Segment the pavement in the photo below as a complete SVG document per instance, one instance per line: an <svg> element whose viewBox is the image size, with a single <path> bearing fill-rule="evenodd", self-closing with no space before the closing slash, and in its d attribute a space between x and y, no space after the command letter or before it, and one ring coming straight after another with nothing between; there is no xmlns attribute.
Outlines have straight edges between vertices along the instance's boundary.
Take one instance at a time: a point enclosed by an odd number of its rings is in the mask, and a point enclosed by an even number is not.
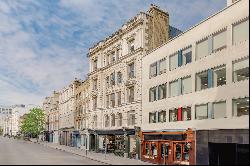
<svg viewBox="0 0 250 166"><path fill-rule="evenodd" d="M58 150L53 148L48 148L48 147L33 143L28 141L18 140L11 138L1 137L0 135L0 165L105 165L105 163L94 160L67 152Z"/></svg>
<svg viewBox="0 0 250 166"><path fill-rule="evenodd" d="M55 149L66 152L70 153L87 158L91 160L99 162L104 164L111 165L152 165L152 163L150 163L144 162L140 160L132 159L116 156L113 154L107 154L91 152L88 151L86 156L86 151L84 150L79 149L75 147L71 147L57 144L53 143L43 142L36 142L36 140L32 140L32 142L38 144Z"/></svg>

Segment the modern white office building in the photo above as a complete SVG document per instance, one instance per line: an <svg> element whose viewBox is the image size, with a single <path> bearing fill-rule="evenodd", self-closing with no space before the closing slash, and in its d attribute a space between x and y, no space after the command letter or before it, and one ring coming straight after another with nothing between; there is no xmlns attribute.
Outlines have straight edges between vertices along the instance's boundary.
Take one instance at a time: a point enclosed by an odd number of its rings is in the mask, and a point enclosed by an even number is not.
<svg viewBox="0 0 250 166"><path fill-rule="evenodd" d="M228 1L228 6L224 9L204 20L153 51L142 58L142 123L141 127L142 131L142 144L141 153L142 160L160 164L173 164L177 163L186 164L242 164L248 160L249 149L247 153L249 142L249 0L240 0L238 1Z"/></svg>

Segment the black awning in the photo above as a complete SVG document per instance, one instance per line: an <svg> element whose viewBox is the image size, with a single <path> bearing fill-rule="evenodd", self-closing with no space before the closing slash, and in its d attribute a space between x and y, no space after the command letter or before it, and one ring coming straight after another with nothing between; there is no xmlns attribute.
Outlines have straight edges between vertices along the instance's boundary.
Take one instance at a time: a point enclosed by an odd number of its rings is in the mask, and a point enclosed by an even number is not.
<svg viewBox="0 0 250 166"><path fill-rule="evenodd" d="M115 130L98 130L94 131L97 133L95 134L102 135L124 135L126 133L128 135L135 135L135 129L127 129L124 133L123 129L119 129Z"/></svg>
<svg viewBox="0 0 250 166"><path fill-rule="evenodd" d="M185 134L145 134L144 136L144 140L170 140L181 141L185 140L186 136Z"/></svg>

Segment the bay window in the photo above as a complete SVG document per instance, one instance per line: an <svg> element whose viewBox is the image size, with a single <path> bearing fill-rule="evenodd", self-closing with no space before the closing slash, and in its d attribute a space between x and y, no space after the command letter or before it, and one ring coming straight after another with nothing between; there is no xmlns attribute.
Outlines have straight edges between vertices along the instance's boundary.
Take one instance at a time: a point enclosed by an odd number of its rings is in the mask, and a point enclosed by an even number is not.
<svg viewBox="0 0 250 166"><path fill-rule="evenodd" d="M248 80L249 78L249 57L244 59L243 59L239 61L234 62L233 65L233 78L234 82L245 80Z"/></svg>
<svg viewBox="0 0 250 166"><path fill-rule="evenodd" d="M215 119L222 118L226 118L226 101L222 101L224 102L217 102L213 103L213 109L212 118Z"/></svg>
<svg viewBox="0 0 250 166"><path fill-rule="evenodd" d="M208 119L208 104L203 104L201 105L196 105L195 108L195 116L197 120Z"/></svg>
<svg viewBox="0 0 250 166"><path fill-rule="evenodd" d="M234 44L247 40L249 40L249 19L246 20L241 22L235 25L233 25L233 44Z"/></svg>
<svg viewBox="0 0 250 166"><path fill-rule="evenodd" d="M197 42L196 49L196 60L200 59L208 55L209 54L208 49L208 39L206 39L202 41L198 43Z"/></svg>

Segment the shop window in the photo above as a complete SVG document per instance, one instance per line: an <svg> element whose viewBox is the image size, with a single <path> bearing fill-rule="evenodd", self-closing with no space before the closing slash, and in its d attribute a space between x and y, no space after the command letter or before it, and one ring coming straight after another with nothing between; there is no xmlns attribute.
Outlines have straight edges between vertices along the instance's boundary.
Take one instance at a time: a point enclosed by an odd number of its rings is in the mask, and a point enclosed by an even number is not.
<svg viewBox="0 0 250 166"><path fill-rule="evenodd" d="M196 112L195 116L197 120L208 119L208 104L204 104L202 105L196 105L195 108L195 112Z"/></svg>
<svg viewBox="0 0 250 166"><path fill-rule="evenodd" d="M121 91L117 93L118 102L118 106L121 106Z"/></svg>
<svg viewBox="0 0 250 166"><path fill-rule="evenodd" d="M241 22L235 25L233 25L233 44L234 44L247 40L249 40L249 19L246 20Z"/></svg>
<svg viewBox="0 0 250 166"><path fill-rule="evenodd" d="M165 99L166 97L166 84L163 84L159 86L158 89L158 100Z"/></svg>
<svg viewBox="0 0 250 166"><path fill-rule="evenodd" d="M134 62L128 65L128 78L130 79L135 77L135 66Z"/></svg>
<svg viewBox="0 0 250 166"><path fill-rule="evenodd" d="M158 117L158 122L162 123L166 122L166 111L161 111L157 114L159 114Z"/></svg>
<svg viewBox="0 0 250 166"><path fill-rule="evenodd" d="M245 59L243 59L239 61L233 63L233 78L234 82L246 80L250 79L249 78L249 58Z"/></svg>
<svg viewBox="0 0 250 166"><path fill-rule="evenodd" d="M169 120L170 122L174 122L177 121L178 113L178 109L171 109L173 110L169 110Z"/></svg>
<svg viewBox="0 0 250 166"><path fill-rule="evenodd" d="M152 112L154 113L149 113L149 123L156 123L156 112Z"/></svg>
<svg viewBox="0 0 250 166"><path fill-rule="evenodd" d="M226 67L224 64L224 66L213 69L214 73L213 71L213 83L214 87L221 86L226 84Z"/></svg>
<svg viewBox="0 0 250 166"><path fill-rule="evenodd" d="M226 118L226 101L222 101L224 102L217 102L213 103L213 111L212 118L215 119L222 118Z"/></svg>
<svg viewBox="0 0 250 166"><path fill-rule="evenodd" d="M128 101L129 103L134 102L134 86L132 86L128 88Z"/></svg>
<svg viewBox="0 0 250 166"><path fill-rule="evenodd" d="M122 126L122 113L118 113L118 123L117 124L119 127Z"/></svg>
<svg viewBox="0 0 250 166"><path fill-rule="evenodd" d="M221 50L225 48L226 48L226 37L227 31L225 30L223 31L218 33L214 35L213 36L213 52L216 52Z"/></svg>
<svg viewBox="0 0 250 166"><path fill-rule="evenodd" d="M191 120L191 107L185 107L187 108L182 108L182 121L186 121Z"/></svg>
<svg viewBox="0 0 250 166"><path fill-rule="evenodd" d="M111 100L110 98L111 102L111 106L114 107L115 105L115 93L112 93L111 96Z"/></svg>
<svg viewBox="0 0 250 166"><path fill-rule="evenodd" d="M245 97L247 98L243 98L235 99L233 101L233 114L234 116L238 116L249 115L249 97Z"/></svg>
<svg viewBox="0 0 250 166"><path fill-rule="evenodd" d="M117 74L117 83L120 84L122 83L122 74L123 73L119 72Z"/></svg>
<svg viewBox="0 0 250 166"><path fill-rule="evenodd" d="M150 87L149 94L149 101L151 102L156 101L156 96L157 88L155 87L151 88Z"/></svg>
<svg viewBox="0 0 250 166"><path fill-rule="evenodd" d="M110 81L111 85L115 85L115 72L113 72L110 77Z"/></svg>
<svg viewBox="0 0 250 166"><path fill-rule="evenodd" d="M183 50L182 53L182 61L183 59L182 65L185 65L192 62L192 47L190 47L188 48Z"/></svg>
<svg viewBox="0 0 250 166"><path fill-rule="evenodd" d="M192 92L192 81L191 76L183 78L182 77L182 82L181 80L182 86L182 92L181 90L182 94L192 93L190 92Z"/></svg>
<svg viewBox="0 0 250 166"><path fill-rule="evenodd" d="M157 147L155 143L152 143L151 146L151 153L153 158L157 158L157 154L158 156L157 151Z"/></svg>
<svg viewBox="0 0 250 166"><path fill-rule="evenodd" d="M206 71L196 74L196 91L198 91L203 90L208 88L208 71Z"/></svg>
<svg viewBox="0 0 250 166"><path fill-rule="evenodd" d="M154 77L157 76L157 62L156 62L150 65L150 77Z"/></svg>
<svg viewBox="0 0 250 166"><path fill-rule="evenodd" d="M159 67L160 73L159 74L165 73L166 71L166 58L162 59L159 61Z"/></svg>
<svg viewBox="0 0 250 166"><path fill-rule="evenodd" d="M178 54L173 54L175 55L170 56L169 60L170 70L171 71L177 68L178 66Z"/></svg>
<svg viewBox="0 0 250 166"><path fill-rule="evenodd" d="M205 57L209 54L208 51L208 39L206 39L202 41L198 43L197 42L196 49L196 60L198 60Z"/></svg>
<svg viewBox="0 0 250 166"><path fill-rule="evenodd" d="M176 144L175 155L177 161L181 161L182 159L182 146L180 144Z"/></svg>
<svg viewBox="0 0 250 166"><path fill-rule="evenodd" d="M146 143L146 147L145 148L146 152L146 156L150 156L150 152L149 143Z"/></svg>
<svg viewBox="0 0 250 166"><path fill-rule="evenodd" d="M172 82L171 81L169 85L170 89L170 91L169 94L170 92L170 97L173 97L178 95L178 87L179 89L178 84L178 80Z"/></svg>
<svg viewBox="0 0 250 166"><path fill-rule="evenodd" d="M114 127L115 125L115 114L112 114L111 117L111 126Z"/></svg>

